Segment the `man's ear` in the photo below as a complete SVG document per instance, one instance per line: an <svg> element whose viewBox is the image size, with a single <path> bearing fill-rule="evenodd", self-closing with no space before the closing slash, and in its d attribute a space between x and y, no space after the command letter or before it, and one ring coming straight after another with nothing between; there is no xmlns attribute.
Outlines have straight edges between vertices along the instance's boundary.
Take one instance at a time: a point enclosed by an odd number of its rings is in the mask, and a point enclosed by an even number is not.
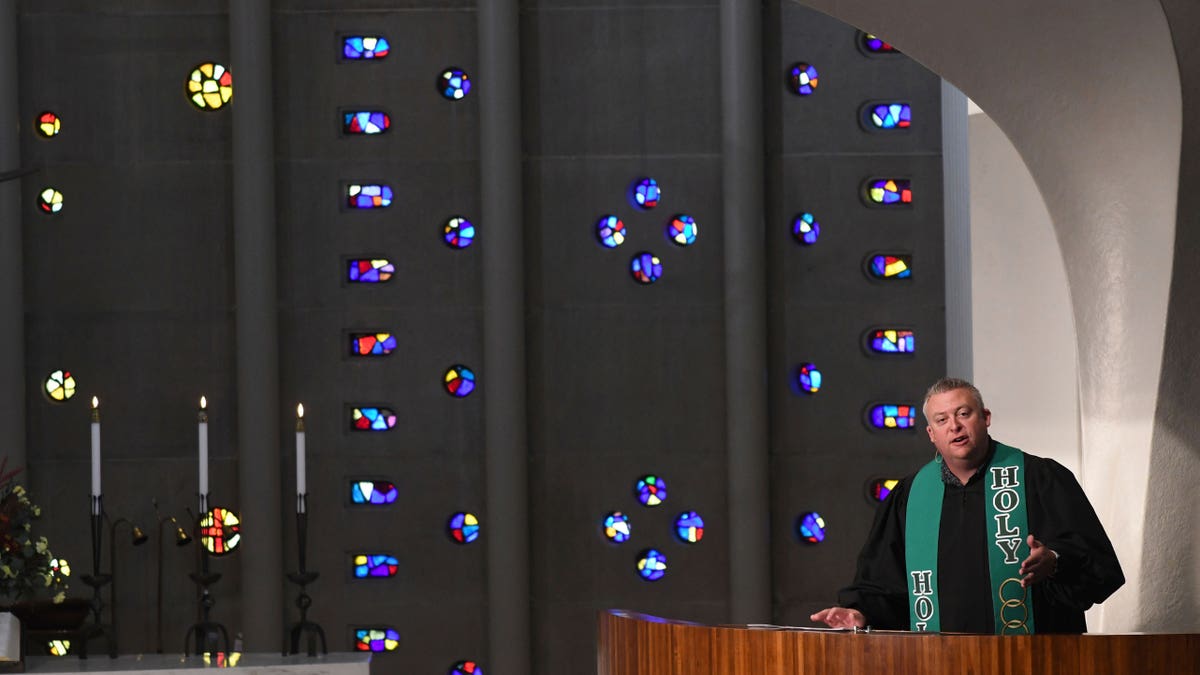
<svg viewBox="0 0 1200 675"><path fill-rule="evenodd" d="M985 422L985 426L990 428L990 420L991 414L989 409L985 408L984 407L983 411L983 415Z"/></svg>

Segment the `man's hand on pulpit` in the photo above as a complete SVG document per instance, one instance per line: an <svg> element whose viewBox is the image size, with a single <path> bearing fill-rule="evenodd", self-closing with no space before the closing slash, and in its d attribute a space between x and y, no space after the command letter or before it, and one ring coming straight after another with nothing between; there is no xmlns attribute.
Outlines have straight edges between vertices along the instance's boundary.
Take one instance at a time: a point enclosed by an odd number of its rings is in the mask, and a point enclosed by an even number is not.
<svg viewBox="0 0 1200 675"><path fill-rule="evenodd" d="M833 628L863 628L867 625L865 617L860 611L851 608L831 607L810 615L810 620L817 622L822 622Z"/></svg>

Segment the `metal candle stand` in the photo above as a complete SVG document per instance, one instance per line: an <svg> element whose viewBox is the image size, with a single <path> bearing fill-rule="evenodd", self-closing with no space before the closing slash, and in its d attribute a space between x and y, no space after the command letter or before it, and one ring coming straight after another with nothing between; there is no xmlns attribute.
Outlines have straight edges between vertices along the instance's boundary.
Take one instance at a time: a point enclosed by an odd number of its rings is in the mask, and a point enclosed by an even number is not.
<svg viewBox="0 0 1200 675"><path fill-rule="evenodd" d="M320 573L313 571L308 571L306 567L307 495L301 493L297 498L297 511L296 515L299 571L288 573L288 579L301 588L295 604L300 609L300 621L290 628L290 653L294 654L298 653L302 634L307 636L307 655L311 657L317 656L316 644L319 637L322 654L328 654L324 630L316 623L308 620L307 614L312 602L311 597L306 592L306 586L318 578Z"/></svg>
<svg viewBox="0 0 1200 675"><path fill-rule="evenodd" d="M200 655L206 652L220 651L230 653L230 645L228 632L222 624L210 620L210 613L215 602L208 588L219 581L222 575L209 571L209 552L202 544L199 548L199 571L188 574L200 589L200 620L189 628L185 640L185 654L194 635L196 639L194 654ZM197 528L200 521L208 511L207 494L200 494L199 499L201 515L194 520ZM206 649L211 646L215 647L218 633L224 650Z"/></svg>
<svg viewBox="0 0 1200 675"><path fill-rule="evenodd" d="M83 583L93 589L93 598L91 604L92 624L81 629L83 636L82 644L79 654L81 659L87 659L87 643L91 638L102 635L107 639L110 655L115 658L116 654L115 636L110 633L110 629L102 623L102 612L105 606L101 589L112 581L112 575L100 573L100 563L103 528L103 508L101 495L92 495L91 500L91 533L93 574L80 577Z"/></svg>

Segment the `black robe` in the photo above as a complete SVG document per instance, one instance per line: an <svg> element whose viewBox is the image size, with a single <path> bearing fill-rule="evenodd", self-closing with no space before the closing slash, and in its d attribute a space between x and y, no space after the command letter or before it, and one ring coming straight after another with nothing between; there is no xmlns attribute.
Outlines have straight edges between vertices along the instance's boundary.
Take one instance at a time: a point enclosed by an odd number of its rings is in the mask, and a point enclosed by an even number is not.
<svg viewBox="0 0 1200 675"><path fill-rule="evenodd" d="M1056 461L1025 454L1027 512L1030 533L1059 555L1054 575L1031 586L1036 633L1086 633L1084 610L1103 601L1125 582L1111 543L1088 500L1072 473ZM942 632L994 633L984 495L984 471L978 471L964 487L946 483L940 524L937 580ZM860 610L873 628L906 630L910 627L905 555L905 522L909 492L915 473L902 479L878 508L871 532L860 554L853 584L839 592L839 605ZM990 454L995 452L995 441L990 440Z"/></svg>

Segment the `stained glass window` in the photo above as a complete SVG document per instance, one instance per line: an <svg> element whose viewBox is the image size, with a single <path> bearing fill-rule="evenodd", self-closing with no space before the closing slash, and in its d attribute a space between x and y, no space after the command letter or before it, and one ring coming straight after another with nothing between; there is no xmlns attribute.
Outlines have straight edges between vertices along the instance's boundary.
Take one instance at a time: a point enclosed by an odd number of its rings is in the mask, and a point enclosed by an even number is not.
<svg viewBox="0 0 1200 675"><path fill-rule="evenodd" d="M448 532L452 540L460 544L468 544L473 542L479 537L480 531L480 523L477 517L473 514L465 512L457 512L450 517L447 526Z"/></svg>
<svg viewBox="0 0 1200 675"><path fill-rule="evenodd" d="M655 475L645 475L636 482L634 489L634 494L643 506L652 507L656 506L664 502L667 497L667 484L663 478Z"/></svg>
<svg viewBox="0 0 1200 675"><path fill-rule="evenodd" d="M661 199L662 195L660 186L654 178L644 177L636 181L633 186L632 194L635 205L644 209L651 209L655 207Z"/></svg>
<svg viewBox="0 0 1200 675"><path fill-rule="evenodd" d="M818 392L822 384L823 377L821 372L813 363L802 363L796 370L795 375L797 388L801 392L809 394L814 394Z"/></svg>
<svg viewBox="0 0 1200 675"><path fill-rule="evenodd" d="M876 502L880 502L884 501L899 482L899 479L876 479L871 482L869 488L869 494L872 500Z"/></svg>
<svg viewBox="0 0 1200 675"><path fill-rule="evenodd" d="M451 100L462 100L470 91L472 84L467 73L460 69L451 67L443 71L439 79L439 89L444 97Z"/></svg>
<svg viewBox="0 0 1200 675"><path fill-rule="evenodd" d="M456 215L448 220L443 229L443 241L452 248L461 249L468 247L472 244L476 234L474 225L467 219Z"/></svg>
<svg viewBox="0 0 1200 675"><path fill-rule="evenodd" d="M866 346L871 353L888 355L899 354L911 354L915 352L915 336L912 330L896 328L877 328L866 331Z"/></svg>
<svg viewBox="0 0 1200 675"><path fill-rule="evenodd" d="M202 110L210 111L219 109L231 101L233 90L231 73L222 65L214 63L202 63L194 68L189 77L186 88L189 98L196 107Z"/></svg>
<svg viewBox="0 0 1200 675"><path fill-rule="evenodd" d="M395 629L388 627L355 628L355 651L380 653L394 651L398 648L400 637Z"/></svg>
<svg viewBox="0 0 1200 675"><path fill-rule="evenodd" d="M205 513L200 522L200 545L212 555L224 555L235 550L240 543L240 520L236 514L226 509L219 507L215 507Z"/></svg>
<svg viewBox="0 0 1200 675"><path fill-rule="evenodd" d="M797 242L802 245L807 246L815 244L819 238L820 232L820 225L815 219L814 215L806 212L800 214L794 218L792 225L792 232Z"/></svg>
<svg viewBox="0 0 1200 675"><path fill-rule="evenodd" d="M604 533L607 539L616 543L622 543L628 540L631 536L631 523L628 516L619 511L610 512L605 518L604 523Z"/></svg>
<svg viewBox="0 0 1200 675"><path fill-rule="evenodd" d="M394 265L386 258L379 258L375 259L348 259L348 281L354 283L380 283L389 281L395 271Z"/></svg>
<svg viewBox="0 0 1200 675"><path fill-rule="evenodd" d="M881 103L870 103L863 108L863 120L868 129L883 130L908 129L911 125L911 107L909 103L893 102L885 102Z"/></svg>
<svg viewBox="0 0 1200 675"><path fill-rule="evenodd" d="M681 246L688 246L694 243L698 233L697 225L694 217L684 214L680 214L675 216L667 226L666 231L666 236L674 243Z"/></svg>
<svg viewBox="0 0 1200 675"><path fill-rule="evenodd" d="M391 504L395 502L398 496L398 490L394 483L384 480L352 480L349 484L350 498L351 504L379 506Z"/></svg>
<svg viewBox="0 0 1200 675"><path fill-rule="evenodd" d="M56 639L48 642L47 645L47 651L50 656L65 656L70 653L71 641L63 639Z"/></svg>
<svg viewBox="0 0 1200 675"><path fill-rule="evenodd" d="M879 429L912 429L915 425L916 406L901 404L879 404L871 407L868 412L868 421L872 427Z"/></svg>
<svg viewBox="0 0 1200 675"><path fill-rule="evenodd" d="M44 384L45 392L50 399L57 402L61 402L72 398L76 392L76 380L69 371L57 370L51 373L46 379Z"/></svg>
<svg viewBox="0 0 1200 675"><path fill-rule="evenodd" d="M467 660L457 662L448 673L448 675L483 675L483 671L475 662Z"/></svg>
<svg viewBox="0 0 1200 675"><path fill-rule="evenodd" d="M859 32L858 37L860 49L871 55L899 53L893 46L874 35L863 32Z"/></svg>
<svg viewBox="0 0 1200 675"><path fill-rule="evenodd" d="M396 576L398 569L398 559L390 555L378 553L362 553L353 555L353 570L355 578L363 579L370 578L387 578Z"/></svg>
<svg viewBox="0 0 1200 675"><path fill-rule="evenodd" d="M604 215L597 221L596 228L597 237L602 246L609 248L614 248L620 245L624 242L626 235L626 229L625 225L619 218L614 215Z"/></svg>
<svg viewBox="0 0 1200 675"><path fill-rule="evenodd" d="M64 195L59 191L51 187L47 187L40 192L38 204L41 211L48 214L55 214L60 212L64 205Z"/></svg>
<svg viewBox="0 0 1200 675"><path fill-rule="evenodd" d="M447 392L451 395L460 398L465 397L472 393L476 386L476 377L474 372L466 366L462 365L454 365L445 372L444 379L444 386Z"/></svg>
<svg viewBox="0 0 1200 675"><path fill-rule="evenodd" d="M800 538L804 541L811 543L821 543L825 538L826 532L824 519L816 512L808 512L801 515L797 522L797 531Z"/></svg>
<svg viewBox="0 0 1200 675"><path fill-rule="evenodd" d="M374 209L390 207L393 200L393 191L390 186L383 184L351 184L346 187L346 206L353 209Z"/></svg>
<svg viewBox="0 0 1200 675"><path fill-rule="evenodd" d="M382 111L343 111L343 133L349 135L374 135L383 133L390 128L390 116Z"/></svg>
<svg viewBox="0 0 1200 675"><path fill-rule="evenodd" d="M654 253L644 251L637 254L631 259L630 268L631 273L634 279L640 283L645 284L651 284L658 280L662 275L663 271L661 260Z"/></svg>
<svg viewBox="0 0 1200 675"><path fill-rule="evenodd" d="M901 254L890 255L886 254L868 256L866 268L869 275L874 278L890 280L895 279L906 279L911 277L912 271L912 256Z"/></svg>
<svg viewBox="0 0 1200 675"><path fill-rule="evenodd" d="M887 206L898 206L911 204L913 200L911 181L906 179L874 179L867 182L866 189L866 194L869 204Z"/></svg>
<svg viewBox="0 0 1200 675"><path fill-rule="evenodd" d="M350 352L352 356L380 356L390 354L397 346L396 337L390 333L351 333L350 338Z"/></svg>
<svg viewBox="0 0 1200 675"><path fill-rule="evenodd" d="M807 96L813 94L818 85L818 72L814 65L802 62L793 65L790 70L789 77L789 87L792 92L801 96Z"/></svg>
<svg viewBox="0 0 1200 675"><path fill-rule="evenodd" d="M645 580L650 581L655 581L661 579L665 574L667 570L667 558L663 553L655 549L645 549L639 555L636 567L639 575Z"/></svg>
<svg viewBox="0 0 1200 675"><path fill-rule="evenodd" d="M385 431L394 427L397 420L395 412L388 408L376 407L356 407L351 409L351 429L359 431Z"/></svg>
<svg viewBox="0 0 1200 675"><path fill-rule="evenodd" d="M357 35L343 37L343 58L349 60L376 60L385 58L390 50L389 40L382 36L376 36Z"/></svg>
<svg viewBox="0 0 1200 675"><path fill-rule="evenodd" d="M61 119L55 112L47 111L42 113L38 116L36 129L39 135L48 138L58 135L61 130Z"/></svg>
<svg viewBox="0 0 1200 675"><path fill-rule="evenodd" d="M676 536L683 542L688 543L697 543L702 539L704 532L704 522L702 517L694 511L687 511L678 515L674 524Z"/></svg>
<svg viewBox="0 0 1200 675"><path fill-rule="evenodd" d="M51 560L50 567L53 574L57 577L69 577L71 573L71 569L68 561L64 558L58 558Z"/></svg>

